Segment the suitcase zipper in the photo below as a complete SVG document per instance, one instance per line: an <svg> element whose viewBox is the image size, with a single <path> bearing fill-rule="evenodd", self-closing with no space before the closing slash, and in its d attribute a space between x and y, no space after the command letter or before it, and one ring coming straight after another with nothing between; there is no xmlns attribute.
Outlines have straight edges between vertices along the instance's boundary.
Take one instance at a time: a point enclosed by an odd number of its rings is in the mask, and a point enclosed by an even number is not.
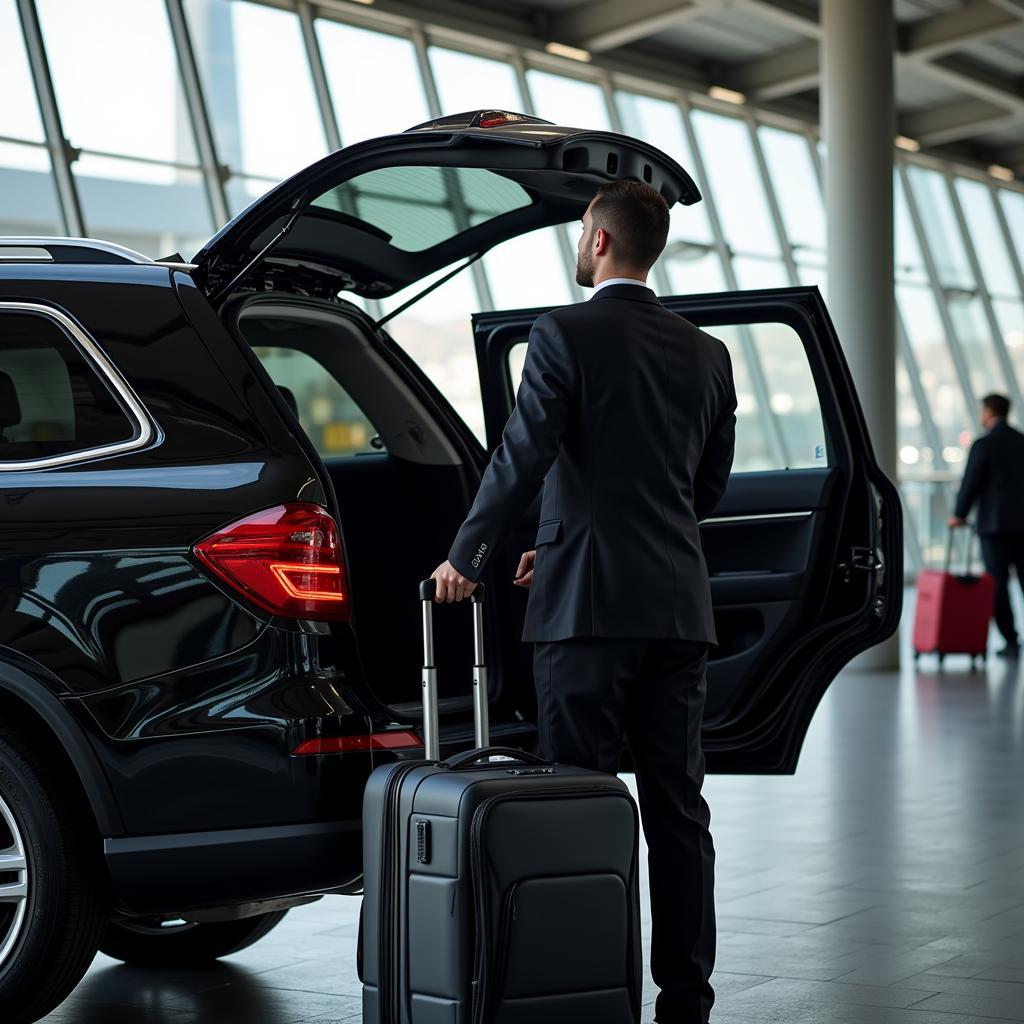
<svg viewBox="0 0 1024 1024"><path fill-rule="evenodd" d="M399 899L399 878L401 863L401 829L397 814L402 780L412 769L421 766L423 762L406 762L398 764L388 777L384 794L381 827L381 845L382 859L378 925L378 965L382 1012L380 1024L400 1024L400 972L398 958L401 952L398 931L394 926Z"/></svg>
<svg viewBox="0 0 1024 1024"><path fill-rule="evenodd" d="M617 787L597 784L586 789L564 788L543 793L519 794L500 794L487 798L477 807L471 823L469 835L470 859L475 920L475 954L476 976L472 984L472 1006L470 1020L475 1024L484 1024L490 1001L487 985L487 960L486 951L488 928L486 901L482 897L483 856L478 838L487 815L496 803L519 799L548 799L586 796L611 795L630 799ZM630 968L634 967L632 915L630 915L630 929L627 938ZM506 896L506 908L518 885L516 881ZM638 825L634 808L634 839L637 835ZM632 894L633 877L627 880ZM632 990L632 977L635 972L631 969L630 974ZM633 874L637 870L634 857ZM639 1005L635 998L634 1005Z"/></svg>

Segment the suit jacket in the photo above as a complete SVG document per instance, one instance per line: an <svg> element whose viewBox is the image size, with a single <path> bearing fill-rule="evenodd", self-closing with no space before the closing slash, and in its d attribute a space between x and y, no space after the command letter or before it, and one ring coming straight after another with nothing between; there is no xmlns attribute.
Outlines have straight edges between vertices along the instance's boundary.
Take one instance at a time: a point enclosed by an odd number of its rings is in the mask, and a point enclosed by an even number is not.
<svg viewBox="0 0 1024 1024"><path fill-rule="evenodd" d="M965 519L977 501L977 530L980 535L1009 534L1024 534L1024 434L1012 428L1004 421L998 421L988 432L973 442L956 503L955 514Z"/></svg>
<svg viewBox="0 0 1024 1024"><path fill-rule="evenodd" d="M450 550L449 560L467 578L478 580L543 483L535 562L523 639L536 642L583 636L677 638L716 643L709 583L697 523L712 513L725 488L733 459L736 402L730 357L724 344L663 307L651 289L622 283L604 287L588 301L542 314L532 329L515 408L485 472L476 499Z"/></svg>

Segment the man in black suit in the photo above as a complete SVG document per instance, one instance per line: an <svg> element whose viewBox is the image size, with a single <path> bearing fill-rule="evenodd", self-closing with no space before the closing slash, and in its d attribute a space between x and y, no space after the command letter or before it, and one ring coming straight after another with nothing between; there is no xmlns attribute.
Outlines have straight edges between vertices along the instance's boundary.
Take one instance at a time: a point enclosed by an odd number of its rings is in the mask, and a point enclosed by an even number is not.
<svg viewBox="0 0 1024 1024"><path fill-rule="evenodd" d="M645 281L666 242L670 211L659 192L637 181L603 185L584 215L576 280L596 291L590 301L542 314L532 329L516 405L446 562L435 570L438 602L466 598L543 484L536 548L522 555L514 583L531 587L523 639L533 642L540 742L544 756L565 763L616 773L625 733L632 754L649 853L653 926L651 970L660 991L656 1019L663 1024L705 1024L715 997L709 981L715 954L714 857L708 806L700 794L705 770L701 741L707 649L716 639L708 577L697 522L712 513L726 486L733 457L736 401L729 355L724 344L663 307Z"/></svg>
<svg viewBox="0 0 1024 1024"><path fill-rule="evenodd" d="M996 582L995 621L1007 645L998 654L1003 657L1018 658L1019 644L1009 592L1010 566L1016 566L1019 581L1024 580L1024 435L1007 424L1010 400L1000 394L989 394L982 401L980 421L986 432L973 443L956 503L955 512L949 523L950 527L963 526L974 504L978 503L977 526L985 566Z"/></svg>

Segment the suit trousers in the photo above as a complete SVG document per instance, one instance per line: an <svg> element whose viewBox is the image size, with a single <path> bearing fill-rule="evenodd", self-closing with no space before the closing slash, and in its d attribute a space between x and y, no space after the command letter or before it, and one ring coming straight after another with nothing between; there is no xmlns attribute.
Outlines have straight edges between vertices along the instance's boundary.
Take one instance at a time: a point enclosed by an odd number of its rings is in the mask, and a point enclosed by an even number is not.
<svg viewBox="0 0 1024 1024"><path fill-rule="evenodd" d="M715 996L709 981L715 959L714 848L709 828L711 812L701 794L704 772L701 730L706 690L707 643L672 639L583 637L535 644L534 665L538 699L538 727L542 754L549 759L614 774L618 769L624 734L628 741L636 775L640 811L648 848L652 919L651 974L658 988L655 1019L661 1024L706 1024Z"/></svg>
<svg viewBox="0 0 1024 1024"><path fill-rule="evenodd" d="M983 559L986 569L995 579L995 607L994 612L996 624L1008 645L1017 646L1018 640L1009 590L1010 567L1016 566L1019 581L1024 587L1024 534L993 534L980 536Z"/></svg>

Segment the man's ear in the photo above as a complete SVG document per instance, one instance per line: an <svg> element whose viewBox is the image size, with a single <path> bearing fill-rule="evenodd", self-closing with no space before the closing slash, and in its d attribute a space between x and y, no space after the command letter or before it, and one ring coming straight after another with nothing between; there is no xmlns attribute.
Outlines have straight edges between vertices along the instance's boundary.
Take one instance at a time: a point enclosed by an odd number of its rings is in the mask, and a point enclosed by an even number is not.
<svg viewBox="0 0 1024 1024"><path fill-rule="evenodd" d="M609 234L602 228L598 228L595 233L594 246L594 254L600 256L607 255L610 247L611 240Z"/></svg>

